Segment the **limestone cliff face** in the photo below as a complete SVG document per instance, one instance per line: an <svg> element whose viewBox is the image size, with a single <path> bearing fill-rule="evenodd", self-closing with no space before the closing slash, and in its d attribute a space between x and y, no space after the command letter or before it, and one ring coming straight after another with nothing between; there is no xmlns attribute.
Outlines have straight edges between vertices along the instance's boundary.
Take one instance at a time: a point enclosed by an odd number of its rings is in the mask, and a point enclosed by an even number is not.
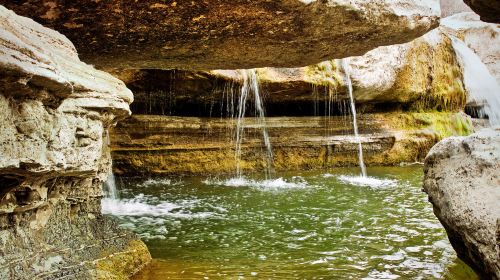
<svg viewBox="0 0 500 280"><path fill-rule="evenodd" d="M455 137L444 140L431 149L425 161L425 172L424 187L434 208L434 212L447 231L450 241L460 258L472 267L483 279L500 279L500 137L500 128L486 129L467 137Z"/></svg>
<svg viewBox="0 0 500 280"><path fill-rule="evenodd" d="M20 17L0 5L0 224L0 279L54 278L68 276L84 279L112 279L105 276L126 277L142 266L150 258L145 245L132 235L117 229L115 224L100 214L100 199L102 195L102 183L106 178L111 166L111 160L106 141L107 129L118 120L130 115L129 104L132 100L132 94L121 81L80 61L72 43L58 32L45 28L29 19ZM110 262L123 263L111 269L105 264ZM127 258L132 254L138 254L133 258Z"/></svg>
<svg viewBox="0 0 500 280"><path fill-rule="evenodd" d="M266 102L267 123L275 155L275 169L280 170L309 169L357 164L355 143L348 137L352 133L348 95L345 83L347 74L352 78L356 102L360 113L360 126L367 163L373 165L391 165L422 160L432 146L443 137L468 134L472 131L472 124L465 115L455 113L463 110L467 99L461 69L447 32L455 31L440 27L409 43L380 47L361 56L346 59L349 70L343 69L339 60L331 60L300 68L259 68L255 70ZM210 71L150 70L117 70L113 72L135 92L136 101L132 106L135 116L121 123L112 133L112 146L116 172L124 174L151 173L186 174L231 173L234 167L232 146L226 139L231 139L239 93L247 70L214 70ZM257 129L249 134L244 150L244 167L248 172L262 169L265 164L259 154L261 144L260 135ZM151 115L167 115L178 117L156 116ZM428 112L419 115L413 112Z"/></svg>
<svg viewBox="0 0 500 280"><path fill-rule="evenodd" d="M237 0L183 1L144 1L124 0L80 2L58 0L47 2L33 0L24 1L22 5L17 1L1 0L0 3L22 15L31 17L37 21L64 34L74 43L83 60L101 67L136 68L244 69L259 67L295 67L314 64L328 59L360 55L379 46L407 42L422 35L439 24L440 9L438 0L411 1L407 0L355 1L335 0L322 1L310 0L279 0L275 1L259 0L255 1Z"/></svg>
<svg viewBox="0 0 500 280"><path fill-rule="evenodd" d="M450 40L440 27L407 44L381 47L372 51L361 57L354 57L349 60L352 69L351 76L355 90L356 99L362 102L394 102L408 104L409 109L434 109L448 111L460 110L465 104L466 99L461 70Z"/></svg>
<svg viewBox="0 0 500 280"><path fill-rule="evenodd" d="M119 174L130 175L160 174L175 175L183 174L208 175L231 174L235 172L234 143L231 142L236 123L234 119L178 117L151 115L135 115L119 124L110 132L114 171ZM358 117L365 164L377 166L398 165L402 163L421 162L430 148L441 139L453 135L467 135L473 130L471 120L462 113L392 113L364 114ZM353 136L352 121L348 116L314 117L272 117L266 119L267 130L272 144L274 157L273 166L276 171L305 170L314 170L344 166L358 166L357 143ZM242 146L241 167L244 172L256 172L265 170L267 164L262 145L262 132L255 120L245 119L245 139Z"/></svg>
<svg viewBox="0 0 500 280"><path fill-rule="evenodd" d="M348 98L345 82L347 74L352 78L355 100L369 111L384 110L388 107L409 110L459 111L465 106L466 94L461 69L447 32L448 28L438 28L411 42L404 44L380 47L361 56L346 59L349 66L348 73L342 68L339 60L332 60L300 68L258 68L256 71L271 114L275 108L289 104L299 107L313 107L314 103L332 100L339 102ZM237 94L246 72L242 70L182 71L167 70L115 70L113 73L128 84L134 91L136 98L133 108L136 113L177 114L183 110L183 104L187 104L191 107L220 108L229 95ZM484 38L483 43L493 41Z"/></svg>

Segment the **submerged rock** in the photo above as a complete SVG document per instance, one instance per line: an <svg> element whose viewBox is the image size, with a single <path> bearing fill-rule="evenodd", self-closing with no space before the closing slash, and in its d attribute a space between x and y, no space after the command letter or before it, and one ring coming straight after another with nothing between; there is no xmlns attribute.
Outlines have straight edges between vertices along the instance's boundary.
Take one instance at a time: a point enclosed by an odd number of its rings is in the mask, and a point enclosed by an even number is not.
<svg viewBox="0 0 500 280"><path fill-rule="evenodd" d="M53 279L65 276L80 279L125 279L149 261L150 256L144 244L134 235L122 230L110 219L101 215L100 200L102 196L102 185L111 167L111 160L106 141L107 129L118 120L130 115L129 104L132 100L132 94L121 81L80 61L72 43L60 33L46 28L27 18L20 17L0 5L0 225L0 279Z"/></svg>
<svg viewBox="0 0 500 280"><path fill-rule="evenodd" d="M486 129L467 137L456 137L445 139L432 148L425 162L425 172L424 187L434 208L434 212L447 231L450 241L460 258L472 267L485 279L500 279L500 128Z"/></svg>
<svg viewBox="0 0 500 280"><path fill-rule="evenodd" d="M411 1L407 0L355 1L333 0L324 1L308 0L245 1L241 0L176 1L94 1L87 3L76 1L53 1L49 4L38 1L29 1L22 5L5 0L0 3L22 15L31 17L37 21L64 34L74 43L83 60L101 67L134 68L244 69L269 66L280 67L295 67L314 64L328 59L361 55L378 46L405 43L424 34L439 25L440 10L438 0Z"/></svg>

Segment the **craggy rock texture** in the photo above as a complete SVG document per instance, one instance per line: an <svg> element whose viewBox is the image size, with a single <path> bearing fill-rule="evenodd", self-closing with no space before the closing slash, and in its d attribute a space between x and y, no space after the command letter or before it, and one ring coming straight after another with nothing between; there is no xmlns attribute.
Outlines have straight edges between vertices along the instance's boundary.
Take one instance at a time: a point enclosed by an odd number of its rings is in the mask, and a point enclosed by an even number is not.
<svg viewBox="0 0 500 280"><path fill-rule="evenodd" d="M150 255L145 246L133 235L119 229L113 221L101 215L100 203L102 183L106 178L111 166L111 160L106 141L107 129L118 120L128 116L132 94L121 81L80 61L73 45L63 35L42 26L29 19L20 17L0 5L0 223L0 279L125 279L149 261ZM120 266L106 266L110 262L122 263Z"/></svg>
<svg viewBox="0 0 500 280"><path fill-rule="evenodd" d="M500 85L500 28L498 24L487 23L480 21L479 16L474 13L460 13L441 20L441 27L446 30L446 32L455 36L460 39L481 58L482 62L487 66L490 72L497 80Z"/></svg>
<svg viewBox="0 0 500 280"><path fill-rule="evenodd" d="M481 16L481 21L496 23L500 23L500 0L464 0L464 2L472 8L475 12Z"/></svg>
<svg viewBox="0 0 500 280"><path fill-rule="evenodd" d="M432 109L453 111L463 109L466 99L461 69L450 40L442 29L437 29L407 44L381 47L370 52L363 56L349 59L351 79L353 80L355 99L360 102L394 102L408 104L409 110L422 109Z"/></svg>
<svg viewBox="0 0 500 280"><path fill-rule="evenodd" d="M457 111L465 107L466 97L461 69L450 40L440 27L409 43L399 45L379 47L360 57L348 58L348 72L353 82L355 98L362 111L385 111L389 109ZM235 111L230 106L235 104L245 74L244 70L183 71L175 70L115 70L114 74L125 82L134 92L136 101L132 105L133 113L148 114L206 116L214 116L221 111ZM340 60L332 60L300 68L260 68L256 69L265 99L268 116L313 115L323 112L324 100L339 104L349 99L345 84L346 72L341 66ZM286 107L295 108L285 112Z"/></svg>
<svg viewBox="0 0 500 280"><path fill-rule="evenodd" d="M24 1L0 0L0 3L20 14L31 18L66 35L76 46L83 61L107 68L149 68L232 69L263 67L295 67L314 64L329 59L360 55L379 46L407 42L438 26L440 13L438 0L411 1L407 0L354 1L336 0L319 1L315 0L259 0L155 1L116 0L106 1L44 1L34 0Z"/></svg>
<svg viewBox="0 0 500 280"><path fill-rule="evenodd" d="M236 120L230 119L157 116L151 115L135 115L119 124L110 132L114 171L119 174L133 175L156 174L176 174L217 175L235 172L234 143L230 141L234 136ZM275 117L266 119L266 126L273 146L274 162L274 169L278 171L316 169L358 165L357 149L358 145L353 135L351 118L347 116L330 117ZM473 129L470 119L461 113L392 113L383 114L367 114L359 117L360 130L366 164L371 165L397 165L404 162L422 161L428 150L441 139L453 135L468 135ZM245 137L242 147L241 166L244 172L252 172L264 170L267 163L263 149L262 132L255 120L250 118L245 120Z"/></svg>
<svg viewBox="0 0 500 280"><path fill-rule="evenodd" d="M457 252L458 256L473 268L485 279L500 279L500 128L486 129L467 137L455 137L446 139L439 143L431 149L425 163L425 170L424 189L429 196L429 200L433 204L435 213L447 231L451 243Z"/></svg>

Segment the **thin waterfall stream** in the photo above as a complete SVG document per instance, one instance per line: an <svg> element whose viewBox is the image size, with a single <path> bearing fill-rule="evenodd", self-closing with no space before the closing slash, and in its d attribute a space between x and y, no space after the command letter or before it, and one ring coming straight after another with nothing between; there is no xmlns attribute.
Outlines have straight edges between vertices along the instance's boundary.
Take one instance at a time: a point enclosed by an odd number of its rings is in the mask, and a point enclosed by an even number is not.
<svg viewBox="0 0 500 280"><path fill-rule="evenodd" d="M359 163L361 171L361 175L364 177L367 177L367 173L363 158L363 151L362 146L361 139L359 135L357 123L357 117L355 105L355 101L353 95L353 88L351 79L349 73L349 66L346 59L342 59L342 67L345 73L346 80L346 84L348 89L350 101L350 105L352 114L352 119L355 139L358 144L358 151Z"/></svg>
<svg viewBox="0 0 500 280"><path fill-rule="evenodd" d="M261 96L260 88L257 74L255 69L250 69L246 70L242 70L241 73L243 78L243 82L241 87L239 99L236 125L235 156L236 166L236 174L238 178L242 177L241 159L242 153L242 146L245 129L245 119L248 96L253 93L256 113L256 119L259 127L262 131L264 144L266 151L266 168L265 170L266 178L270 178L272 171L273 154L268 132L266 127L265 114L262 97Z"/></svg>
<svg viewBox="0 0 500 280"><path fill-rule="evenodd" d="M119 199L119 193L116 184L116 180L114 175L111 171L111 173L108 177L106 182L104 182L104 190L105 198L113 199L115 200Z"/></svg>
<svg viewBox="0 0 500 280"><path fill-rule="evenodd" d="M108 199L117 200L120 198L119 192L116 184L116 180L113 172L113 168L111 166L111 169L107 179L104 183L103 185L104 197ZM106 144L108 148L111 146L111 142L109 132L107 129L106 134Z"/></svg>

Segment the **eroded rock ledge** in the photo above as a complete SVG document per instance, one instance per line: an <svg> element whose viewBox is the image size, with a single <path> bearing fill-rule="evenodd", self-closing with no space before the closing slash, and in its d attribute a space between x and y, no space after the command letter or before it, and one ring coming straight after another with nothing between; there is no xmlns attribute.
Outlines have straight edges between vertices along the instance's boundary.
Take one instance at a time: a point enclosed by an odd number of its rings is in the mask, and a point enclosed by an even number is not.
<svg viewBox="0 0 500 280"><path fill-rule="evenodd" d="M111 159L106 140L107 130L114 123L130 114L129 104L132 100L132 94L121 81L80 61L72 43L58 32L46 28L27 18L20 17L0 5L0 225L0 279L57 279L65 277L80 279L125 279L150 260L146 246L133 235L117 228L114 222L100 214L100 204L102 183L106 178L111 166Z"/></svg>
<svg viewBox="0 0 500 280"><path fill-rule="evenodd" d="M234 119L205 118L134 115L113 128L111 135L111 146L115 173L125 175L163 174L170 175L188 174L203 175L231 174L235 171L234 146L229 140L233 138L236 123ZM275 117L266 119L267 130L272 144L274 157L273 166L276 171L306 170L358 165L357 143L353 136L351 118L344 116L330 117ZM462 113L400 113L393 112L384 114L364 114L359 117L359 126L366 164L377 166L421 162L427 151L439 140L450 135L466 135L471 133L472 125L469 118ZM245 141L242 146L241 168L246 172L264 171L267 163L262 146L262 132L255 120L246 119Z"/></svg>
<svg viewBox="0 0 500 280"><path fill-rule="evenodd" d="M500 128L486 129L467 137L455 137L446 139L439 143L431 149L425 163L425 170L424 189L429 196L429 200L433 204L435 213L447 231L450 241L460 258L472 267L483 279L500 279Z"/></svg>
<svg viewBox="0 0 500 280"><path fill-rule="evenodd" d="M59 0L47 2L32 0L20 4L16 1L0 0L0 3L20 14L31 18L66 35L76 46L82 60L101 67L132 68L148 68L235 69L265 67L294 67L314 64L328 59L361 55L376 47L407 42L424 34L439 25L440 8L438 0L411 1L407 0L355 1L333 0L322 1L298 0L255 1L241 0L176 1L136 1L132 0L92 1L88 2Z"/></svg>

